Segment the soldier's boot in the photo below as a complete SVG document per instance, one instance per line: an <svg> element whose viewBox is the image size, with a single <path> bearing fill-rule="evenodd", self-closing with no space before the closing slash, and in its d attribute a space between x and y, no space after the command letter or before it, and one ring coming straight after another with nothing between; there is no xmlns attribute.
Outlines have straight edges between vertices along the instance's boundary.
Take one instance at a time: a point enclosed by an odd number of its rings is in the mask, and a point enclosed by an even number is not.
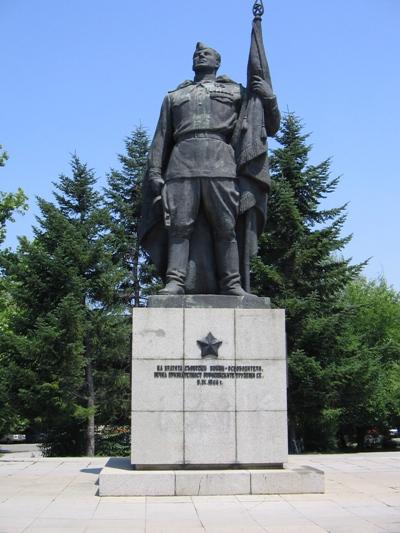
<svg viewBox="0 0 400 533"><path fill-rule="evenodd" d="M220 289L220 293L224 295L243 296L249 294L241 287L241 279L239 269L239 258L237 242L234 238L234 240L220 240L215 243L216 260Z"/></svg>
<svg viewBox="0 0 400 533"><path fill-rule="evenodd" d="M175 237L170 235L168 249L168 266L166 276L166 286L158 293L162 295L183 295L185 291L184 288L187 270L189 255L189 239L185 238Z"/></svg>

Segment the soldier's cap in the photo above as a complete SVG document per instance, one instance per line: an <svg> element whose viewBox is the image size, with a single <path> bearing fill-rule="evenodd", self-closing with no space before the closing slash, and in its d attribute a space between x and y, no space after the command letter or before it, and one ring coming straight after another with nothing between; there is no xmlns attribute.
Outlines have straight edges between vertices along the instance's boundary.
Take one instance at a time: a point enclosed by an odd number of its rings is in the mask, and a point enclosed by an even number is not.
<svg viewBox="0 0 400 533"><path fill-rule="evenodd" d="M194 53L198 52L198 51L207 49L213 51L216 57L218 62L221 63L221 56L218 51L211 47L201 42L197 42L196 48Z"/></svg>

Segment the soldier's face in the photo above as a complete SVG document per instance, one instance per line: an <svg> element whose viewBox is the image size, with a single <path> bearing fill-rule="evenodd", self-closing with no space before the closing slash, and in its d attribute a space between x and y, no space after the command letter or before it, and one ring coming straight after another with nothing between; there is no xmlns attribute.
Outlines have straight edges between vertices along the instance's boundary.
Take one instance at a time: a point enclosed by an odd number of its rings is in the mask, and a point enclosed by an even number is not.
<svg viewBox="0 0 400 533"><path fill-rule="evenodd" d="M218 70L219 66L219 61L215 53L212 49L203 49L199 50L196 50L193 57L193 71L202 70Z"/></svg>

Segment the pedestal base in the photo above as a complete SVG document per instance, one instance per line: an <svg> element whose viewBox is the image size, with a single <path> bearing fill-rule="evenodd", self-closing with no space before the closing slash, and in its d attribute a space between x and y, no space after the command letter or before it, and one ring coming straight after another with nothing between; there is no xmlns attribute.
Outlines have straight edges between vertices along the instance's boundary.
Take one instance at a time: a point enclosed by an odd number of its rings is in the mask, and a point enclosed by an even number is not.
<svg viewBox="0 0 400 533"><path fill-rule="evenodd" d="M148 308L206 308L217 309L221 308L238 309L270 309L271 305L270 298L264 297L260 297L250 294L243 296L211 295L154 295L149 297L148 302Z"/></svg>
<svg viewBox="0 0 400 533"><path fill-rule="evenodd" d="M289 467L281 469L233 470L175 470L153 471L137 471L133 470L128 459L111 459L99 476L99 496L184 496L243 495L325 493L324 475L322 471L307 466L297 467Z"/></svg>
<svg viewBox="0 0 400 533"><path fill-rule="evenodd" d="M287 462L288 448L287 443L285 318L283 310L263 308L251 309L228 306L232 298L239 306L241 297L196 295L184 297L157 296L153 298L179 299L185 307L137 308L133 313L132 362L132 448L131 463L138 469L178 470L182 467L189 469L260 467L267 468ZM225 307L189 307L193 304L209 305L216 299Z"/></svg>

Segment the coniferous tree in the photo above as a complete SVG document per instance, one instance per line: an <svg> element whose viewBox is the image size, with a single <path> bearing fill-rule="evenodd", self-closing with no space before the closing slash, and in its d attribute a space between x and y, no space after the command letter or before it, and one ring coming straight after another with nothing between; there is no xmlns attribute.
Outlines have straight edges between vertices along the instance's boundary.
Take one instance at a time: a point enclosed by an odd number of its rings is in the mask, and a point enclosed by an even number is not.
<svg viewBox="0 0 400 533"><path fill-rule="evenodd" d="M105 191L107 205L111 215L110 237L114 260L123 270L124 276L119 288L119 294L121 301L128 308L143 305L145 297L157 288L157 277L154 267L150 265L139 245L138 234L138 224L141 210L142 184L145 175L150 141L146 131L143 127L139 125L125 140L126 153L118 155L121 166L121 170L112 170L107 178L108 186Z"/></svg>
<svg viewBox="0 0 400 533"><path fill-rule="evenodd" d="M40 215L32 243L22 237L17 253L9 255L6 263L7 271L14 284L13 296L19 308L19 313L12 326L12 331L2 342L3 347L10 355L14 385L14 399L21 412L48 433L47 454L94 454L95 425L126 420L129 409L129 339L128 326L121 318L121 311L116 304L115 289L120 281L120 273L113 263L106 232L109 223L107 212L102 206L102 199L94 188L96 181L94 174L77 156L72 156L72 177L62 175L56 184L55 204L39 199Z"/></svg>
<svg viewBox="0 0 400 533"><path fill-rule="evenodd" d="M323 209L320 204L337 186L339 178L330 178L330 159L316 165L309 164L311 146L306 143L308 136L302 133L302 122L291 112L284 117L281 132L276 139L281 146L273 150L270 160L273 183L269 200L267 225L260 241L260 252L253 264L253 284L258 294L270 296L274 306L286 309L287 319L286 323L289 370L289 434L303 437L308 448L325 448L331 446L338 419L338 411L331 407L336 404L333 399L337 394L333 375L343 351L337 335L346 318L339 300L341 292L360 270L360 265L352 266L349 260L342 258L341 253L351 237L342 237L341 233L346 216L346 206L335 208Z"/></svg>

